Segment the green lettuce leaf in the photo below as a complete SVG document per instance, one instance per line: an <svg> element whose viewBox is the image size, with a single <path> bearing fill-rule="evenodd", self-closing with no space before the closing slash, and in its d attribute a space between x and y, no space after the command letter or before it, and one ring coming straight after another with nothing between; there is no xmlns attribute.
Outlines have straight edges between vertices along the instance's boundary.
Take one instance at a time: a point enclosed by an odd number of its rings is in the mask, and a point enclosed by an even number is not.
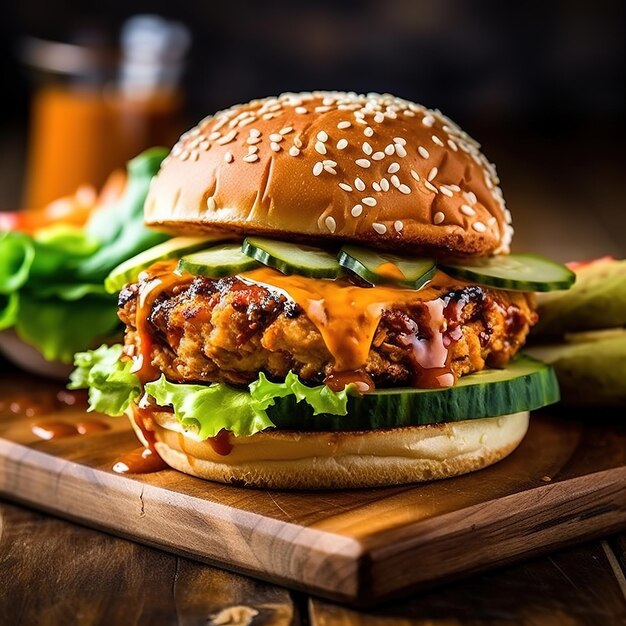
<svg viewBox="0 0 626 626"><path fill-rule="evenodd" d="M19 296L18 292L14 292L7 295L0 293L0 330L4 330L13 326L17 320L19 309Z"/></svg>
<svg viewBox="0 0 626 626"><path fill-rule="evenodd" d="M217 383L208 385L175 383L169 382L163 374L158 380L146 383L144 387L145 393L153 398L158 405L171 407L177 420L187 429L195 431L201 439L217 436L221 430L227 430L240 437L247 436L275 426L266 411L279 398L294 395L297 402L304 401L312 407L315 414L326 413L336 415L346 415L349 386L341 392L335 392L324 385L308 387L302 383L294 373L290 372L283 383L272 383L261 373L258 380L252 383L248 390L238 389L223 383ZM75 359L76 368L71 375L69 389L88 388L91 409L113 415L120 415L141 393L141 386L136 375L131 372L131 361L118 361L122 354L122 345L108 346L104 345L97 349L76 354Z"/></svg>
<svg viewBox="0 0 626 626"><path fill-rule="evenodd" d="M0 234L0 294L9 294L21 288L28 279L35 254L35 245L31 238L26 234L15 232L5 232Z"/></svg>
<svg viewBox="0 0 626 626"><path fill-rule="evenodd" d="M143 214L144 204L152 178L157 172L168 151L164 148L155 147L143 152L128 163L128 184L123 196L118 204L103 211L96 212L89 221L86 228L88 234L100 242L100 248L95 254L81 262L77 269L79 278L102 282L114 267L142 251L169 239L168 235L144 227Z"/></svg>
<svg viewBox="0 0 626 626"><path fill-rule="evenodd" d="M184 427L195 430L201 439L217 436L221 430L229 430L236 436L249 436L274 425L263 408L259 407L248 391L239 390L222 383L207 385L198 385L171 383L163 375L159 380L145 384L145 392L154 398L159 405L172 407L177 418Z"/></svg>
<svg viewBox="0 0 626 626"><path fill-rule="evenodd" d="M118 344L112 346L102 345L98 349L76 354L74 363L76 368L70 376L69 389L80 389L85 388L89 390L89 398L90 410L99 412L114 416L122 415L129 405L141 395L141 387L138 377L130 371L132 367L132 361L119 361L122 354L122 346Z"/></svg>
<svg viewBox="0 0 626 626"><path fill-rule="evenodd" d="M120 326L114 297L105 297L93 295L85 295L79 302L67 301L57 298L49 298L41 299L26 290L19 293L19 310L14 313L14 323L15 329L20 338L38 349L47 360L58 360L71 364L75 353L100 342L116 334Z"/></svg>
<svg viewBox="0 0 626 626"><path fill-rule="evenodd" d="M63 252L70 257L82 257L90 255L96 252L100 247L98 240L87 234L87 232L81 227L64 224L56 224L48 227L38 229L34 234L34 240L39 243L52 247Z"/></svg>
<svg viewBox="0 0 626 626"><path fill-rule="evenodd" d="M289 372L283 383L274 383L269 381L263 373L259 373L259 379L250 385L250 393L254 400L264 409L275 404L275 399L293 394L298 402L304 401L312 407L314 415L327 414L343 416L347 414L348 393L351 386L349 385L340 392L335 392L325 385L310 387L303 384L294 372Z"/></svg>

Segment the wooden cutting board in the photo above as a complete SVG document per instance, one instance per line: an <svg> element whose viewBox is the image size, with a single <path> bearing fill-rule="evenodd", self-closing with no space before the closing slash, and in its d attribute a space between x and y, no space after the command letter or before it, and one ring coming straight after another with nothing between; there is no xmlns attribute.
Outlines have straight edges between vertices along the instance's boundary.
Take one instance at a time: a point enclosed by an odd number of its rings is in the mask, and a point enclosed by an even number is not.
<svg viewBox="0 0 626 626"><path fill-rule="evenodd" d="M424 586L558 548L566 544L626 527L626 423L617 416L601 416L594 410L579 416L535 413L528 436L510 457L488 469L462 477L420 485L366 490L303 492L252 490L203 481L171 470L132 476L111 472L115 459L138 446L127 420L85 414L84 409L53 400L61 387L24 375L5 374L0 383L0 494L79 522L208 563L351 604L370 605ZM33 433L32 426L62 422L68 427L87 421L105 424L109 429L44 440Z"/></svg>

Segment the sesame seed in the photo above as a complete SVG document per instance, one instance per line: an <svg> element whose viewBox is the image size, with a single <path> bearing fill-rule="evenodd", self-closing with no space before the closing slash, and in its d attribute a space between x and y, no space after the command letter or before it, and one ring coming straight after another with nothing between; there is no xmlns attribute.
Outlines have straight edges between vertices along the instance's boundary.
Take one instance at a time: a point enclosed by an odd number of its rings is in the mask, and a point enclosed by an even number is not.
<svg viewBox="0 0 626 626"><path fill-rule="evenodd" d="M297 135L293 140L294 145L298 148L302 148L302 142L301 140Z"/></svg>
<svg viewBox="0 0 626 626"><path fill-rule="evenodd" d="M458 151L458 148L456 144L452 139L448 139L447 142L449 147L454 151Z"/></svg>
<svg viewBox="0 0 626 626"><path fill-rule="evenodd" d="M371 207L376 206L377 202L375 198L371 197L365 197L362 199L362 203L366 205Z"/></svg>
<svg viewBox="0 0 626 626"><path fill-rule="evenodd" d="M411 169L410 171L410 175L417 181L421 180L419 175L415 170Z"/></svg>
<svg viewBox="0 0 626 626"><path fill-rule="evenodd" d="M423 125L429 128L433 126L435 122L435 118L431 115L426 115L422 120Z"/></svg>
<svg viewBox="0 0 626 626"><path fill-rule="evenodd" d="M331 165L324 164L324 170L329 173L335 175L337 174L336 169Z"/></svg>
<svg viewBox="0 0 626 626"><path fill-rule="evenodd" d="M360 167L365 168L369 168L371 164L369 160L364 158L362 159L358 159L354 162Z"/></svg>
<svg viewBox="0 0 626 626"><path fill-rule="evenodd" d="M439 187L441 193L448 197L452 197L453 196L453 192L447 186L443 185L441 185L440 188Z"/></svg>
<svg viewBox="0 0 626 626"><path fill-rule="evenodd" d="M430 171L427 177L428 182L429 181L432 181L436 176L438 172L438 168L437 167L433 167Z"/></svg>
<svg viewBox="0 0 626 626"><path fill-rule="evenodd" d="M487 221L487 226L492 227L496 222L497 221L495 216L491 216Z"/></svg>
<svg viewBox="0 0 626 626"><path fill-rule="evenodd" d="M258 153L258 147L255 145L253 145L248 147L248 154L255 154L257 151Z"/></svg>
<svg viewBox="0 0 626 626"><path fill-rule="evenodd" d="M483 233L487 230L487 228L484 223L480 222L481 221L477 221L472 224L472 227L476 232Z"/></svg>
<svg viewBox="0 0 626 626"><path fill-rule="evenodd" d="M365 154L370 155L372 154L373 150L371 146L368 142L364 142L362 145L362 149Z"/></svg>
<svg viewBox="0 0 626 626"><path fill-rule="evenodd" d="M427 149L422 146L419 146L418 148L418 152L424 159L428 159L430 155Z"/></svg>
<svg viewBox="0 0 626 626"><path fill-rule="evenodd" d="M398 186L398 190L402 193L406 195L410 194L412 190L411 189L408 185L404 184L402 184Z"/></svg>
<svg viewBox="0 0 626 626"><path fill-rule="evenodd" d="M279 152L281 150L281 146L276 142L271 142L270 145L271 150L275 152Z"/></svg>
<svg viewBox="0 0 626 626"><path fill-rule="evenodd" d="M226 163L230 163L233 162L234 158L233 154L229 151L224 154L224 159Z"/></svg>
<svg viewBox="0 0 626 626"><path fill-rule="evenodd" d="M401 184L399 179L397 175L395 175L395 174L391 176L391 183L394 187L399 188Z"/></svg>
<svg viewBox="0 0 626 626"><path fill-rule="evenodd" d="M379 112L377 112L374 117L374 122L377 123L381 123L384 121L385 117L383 113Z"/></svg>
<svg viewBox="0 0 626 626"><path fill-rule="evenodd" d="M293 131L293 127L289 126L282 128L279 132L279 134L284 135L291 133Z"/></svg>
<svg viewBox="0 0 626 626"><path fill-rule="evenodd" d="M477 198L474 192L470 191L469 192L465 192L465 196L471 204L476 204L477 202Z"/></svg>
<svg viewBox="0 0 626 626"><path fill-rule="evenodd" d="M179 157L181 161L185 161L189 158L190 154L189 151L185 150L183 150L180 155L180 157Z"/></svg>
<svg viewBox="0 0 626 626"><path fill-rule="evenodd" d="M209 140L214 141L221 137L221 132L215 131L211 133L210 133L208 137Z"/></svg>
<svg viewBox="0 0 626 626"><path fill-rule="evenodd" d="M303 115L308 113L308 111L305 107L299 106L294 109L294 110L296 114L298 114Z"/></svg>
<svg viewBox="0 0 626 626"><path fill-rule="evenodd" d="M254 117L250 117L240 121L237 125L238 127L242 127L247 125L255 121L256 118Z"/></svg>
<svg viewBox="0 0 626 626"><path fill-rule="evenodd" d="M394 222L394 227L395 231L399 233L403 230L404 226L403 222L399 220L398 220Z"/></svg>
<svg viewBox="0 0 626 626"><path fill-rule="evenodd" d="M469 217L472 217L476 215L476 211L471 207L465 204L462 204L460 208L460 212L465 215Z"/></svg>
<svg viewBox="0 0 626 626"><path fill-rule="evenodd" d="M384 224L378 223L374 223L373 222L372 227L378 234L382 235L386 233L387 232L387 228Z"/></svg>
<svg viewBox="0 0 626 626"><path fill-rule="evenodd" d="M322 130L317 133L317 139L321 142L326 142L328 139L328 134L324 131Z"/></svg>
<svg viewBox="0 0 626 626"><path fill-rule="evenodd" d="M403 158L407 156L407 152L403 145L401 144L396 144L395 147L396 154L400 157Z"/></svg>
<svg viewBox="0 0 626 626"><path fill-rule="evenodd" d="M337 128L342 130L351 127L351 122L347 121L341 121L337 124Z"/></svg>
<svg viewBox="0 0 626 626"><path fill-rule="evenodd" d="M454 184L449 184L446 186L452 190L452 191L456 192L460 192L461 190L461 189L458 185Z"/></svg>
<svg viewBox="0 0 626 626"><path fill-rule="evenodd" d="M353 190L353 189L349 184L342 182L341 181L338 185L340 188L348 192L352 192Z"/></svg>
<svg viewBox="0 0 626 626"><path fill-rule="evenodd" d="M299 155L300 154L300 150L295 146L291 146L289 150L289 155L293 157L295 157Z"/></svg>
<svg viewBox="0 0 626 626"><path fill-rule="evenodd" d="M438 189L430 182L429 181L425 181L424 184L426 188L434 192L434 193L438 193Z"/></svg>
<svg viewBox="0 0 626 626"><path fill-rule="evenodd" d="M363 208L361 204L356 204L351 210L351 214L353 217L357 217L361 215L363 211Z"/></svg>
<svg viewBox="0 0 626 626"><path fill-rule="evenodd" d="M400 137L394 137L393 140L395 144L398 144L403 146L406 145L406 141L404 138Z"/></svg>
<svg viewBox="0 0 626 626"><path fill-rule="evenodd" d="M389 145L385 147L384 151L386 155L391 156L395 153L395 147L393 144L389 144Z"/></svg>
<svg viewBox="0 0 626 626"><path fill-rule="evenodd" d="M442 212L436 212L433 218L433 223L437 225L442 223L445 219L445 214Z"/></svg>
<svg viewBox="0 0 626 626"><path fill-rule="evenodd" d="M243 161L250 163L253 163L259 160L259 156L256 154L248 154L247 156L243 157Z"/></svg>
<svg viewBox="0 0 626 626"><path fill-rule="evenodd" d="M367 137L372 137L374 133L373 129L369 126L364 129L364 135Z"/></svg>
<svg viewBox="0 0 626 626"><path fill-rule="evenodd" d="M327 105L321 105L323 106L318 106L314 108L315 112L322 113L323 113L327 112L331 110L331 107Z"/></svg>
<svg viewBox="0 0 626 626"><path fill-rule="evenodd" d="M249 134L252 138L253 137L257 138L261 136L261 131L255 128L253 128L249 130Z"/></svg>
<svg viewBox="0 0 626 626"><path fill-rule="evenodd" d="M384 152L379 151L372 154L372 160L378 161L383 159L385 156Z"/></svg>
<svg viewBox="0 0 626 626"><path fill-rule="evenodd" d="M260 138L256 137L249 137L246 141L247 144L252 145L256 144L262 141Z"/></svg>
<svg viewBox="0 0 626 626"><path fill-rule="evenodd" d="M407 116L408 117L415 117L415 113L413 111L409 110L405 110L404 112L403 110L403 115Z"/></svg>
<svg viewBox="0 0 626 626"><path fill-rule="evenodd" d="M384 192L388 191L390 187L389 181L386 178L382 178L380 182L380 186Z"/></svg>
<svg viewBox="0 0 626 626"><path fill-rule="evenodd" d="M375 191L380 192L382 191L382 189L379 183L375 181L372 183L372 187Z"/></svg>
<svg viewBox="0 0 626 626"><path fill-rule="evenodd" d="M219 145L224 145L234 140L238 134L236 130L231 130L230 132L220 138L215 142Z"/></svg>
<svg viewBox="0 0 626 626"><path fill-rule="evenodd" d="M356 123L361 124L367 124L367 122L362 118L356 118L355 121Z"/></svg>
<svg viewBox="0 0 626 626"><path fill-rule="evenodd" d="M274 142L280 142L285 138L279 133L272 133L271 135L270 133L269 139Z"/></svg>
<svg viewBox="0 0 626 626"><path fill-rule="evenodd" d="M315 150L319 153L323 155L324 155L328 152L324 143L318 140L315 144Z"/></svg>
<svg viewBox="0 0 626 626"><path fill-rule="evenodd" d="M337 149L342 150L348 146L348 142L345 138L339 140L336 145Z"/></svg>
<svg viewBox="0 0 626 626"><path fill-rule="evenodd" d="M336 223L335 219L331 216L327 216L325 220L325 224L328 229L331 233L334 233L336 229Z"/></svg>
<svg viewBox="0 0 626 626"><path fill-rule="evenodd" d="M314 166L312 171L314 175L314 176L318 176L323 172L324 168L324 166L322 162L316 162Z"/></svg>
<svg viewBox="0 0 626 626"><path fill-rule="evenodd" d="M432 137L432 141L436 144L442 147L444 146L443 142L441 140L438 136L434 135Z"/></svg>
<svg viewBox="0 0 626 626"><path fill-rule="evenodd" d="M364 191L366 187L365 183L358 176L355 180L355 186L358 191Z"/></svg>
<svg viewBox="0 0 626 626"><path fill-rule="evenodd" d="M393 174L399 171L400 167L400 165L396 162L394 162L390 164L387 170L388 173Z"/></svg>
<svg viewBox="0 0 626 626"><path fill-rule="evenodd" d="M197 161L199 158L199 152L195 150L191 152L191 156L192 160Z"/></svg>

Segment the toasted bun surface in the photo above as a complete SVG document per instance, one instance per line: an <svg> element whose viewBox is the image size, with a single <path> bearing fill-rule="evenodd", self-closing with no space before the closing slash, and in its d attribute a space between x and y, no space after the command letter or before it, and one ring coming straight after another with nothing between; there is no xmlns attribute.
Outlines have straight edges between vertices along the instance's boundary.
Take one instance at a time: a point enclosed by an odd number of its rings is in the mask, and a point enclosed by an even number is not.
<svg viewBox="0 0 626 626"><path fill-rule="evenodd" d="M528 428L529 413L525 412L494 418L475 419L436 425L408 427L386 430L331 432L266 431L249 437L237 438L230 436L229 441L233 446L229 455L219 455L208 441L199 441L190 433L183 433L180 424L167 412L155 412L153 416L157 451L167 464L180 471L205 479L248 486L287 489L325 489L387 486L445 478L481 469L502 459L514 450L523 438ZM130 419L139 437L143 438L133 419Z"/></svg>
<svg viewBox="0 0 626 626"><path fill-rule="evenodd" d="M441 113L389 95L319 92L283 95L236 106L206 118L180 138L155 178L145 205L146 224L178 233L223 231L235 234L262 234L280 238L353 241L381 248L399 248L435 253L483 255L508 252L512 231L494 168L480 152L478 144Z"/></svg>

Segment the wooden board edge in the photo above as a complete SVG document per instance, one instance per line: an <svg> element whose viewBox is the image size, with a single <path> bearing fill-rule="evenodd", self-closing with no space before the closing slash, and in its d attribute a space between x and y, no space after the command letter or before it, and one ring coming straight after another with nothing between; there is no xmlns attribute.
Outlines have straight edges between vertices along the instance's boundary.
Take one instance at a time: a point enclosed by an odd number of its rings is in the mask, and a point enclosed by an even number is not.
<svg viewBox="0 0 626 626"><path fill-rule="evenodd" d="M398 529L394 532L385 534L384 543L375 537L364 542L364 553L371 562L368 568L369 578L360 582L357 606L370 606L398 597L415 589L429 587L458 577L459 573L477 572L507 564L626 528L626 467L620 467L541 486ZM458 550L459 545L484 546L477 556L475 549L470 558L475 565L471 567L465 552ZM523 530L512 535L506 532L511 525ZM421 567L406 568L408 558ZM550 510L551 519L545 519L541 513Z"/></svg>
<svg viewBox="0 0 626 626"><path fill-rule="evenodd" d="M225 505L187 496L193 505L181 512L185 525L185 534L171 528L165 516L159 517L159 511L173 494L167 489L70 461L0 438L0 494L9 499L84 525L225 569L342 602L353 602L358 596L364 557L361 543L351 538L231 508ZM84 490L86 484L93 485L93 490ZM152 518L163 523L149 523Z"/></svg>

